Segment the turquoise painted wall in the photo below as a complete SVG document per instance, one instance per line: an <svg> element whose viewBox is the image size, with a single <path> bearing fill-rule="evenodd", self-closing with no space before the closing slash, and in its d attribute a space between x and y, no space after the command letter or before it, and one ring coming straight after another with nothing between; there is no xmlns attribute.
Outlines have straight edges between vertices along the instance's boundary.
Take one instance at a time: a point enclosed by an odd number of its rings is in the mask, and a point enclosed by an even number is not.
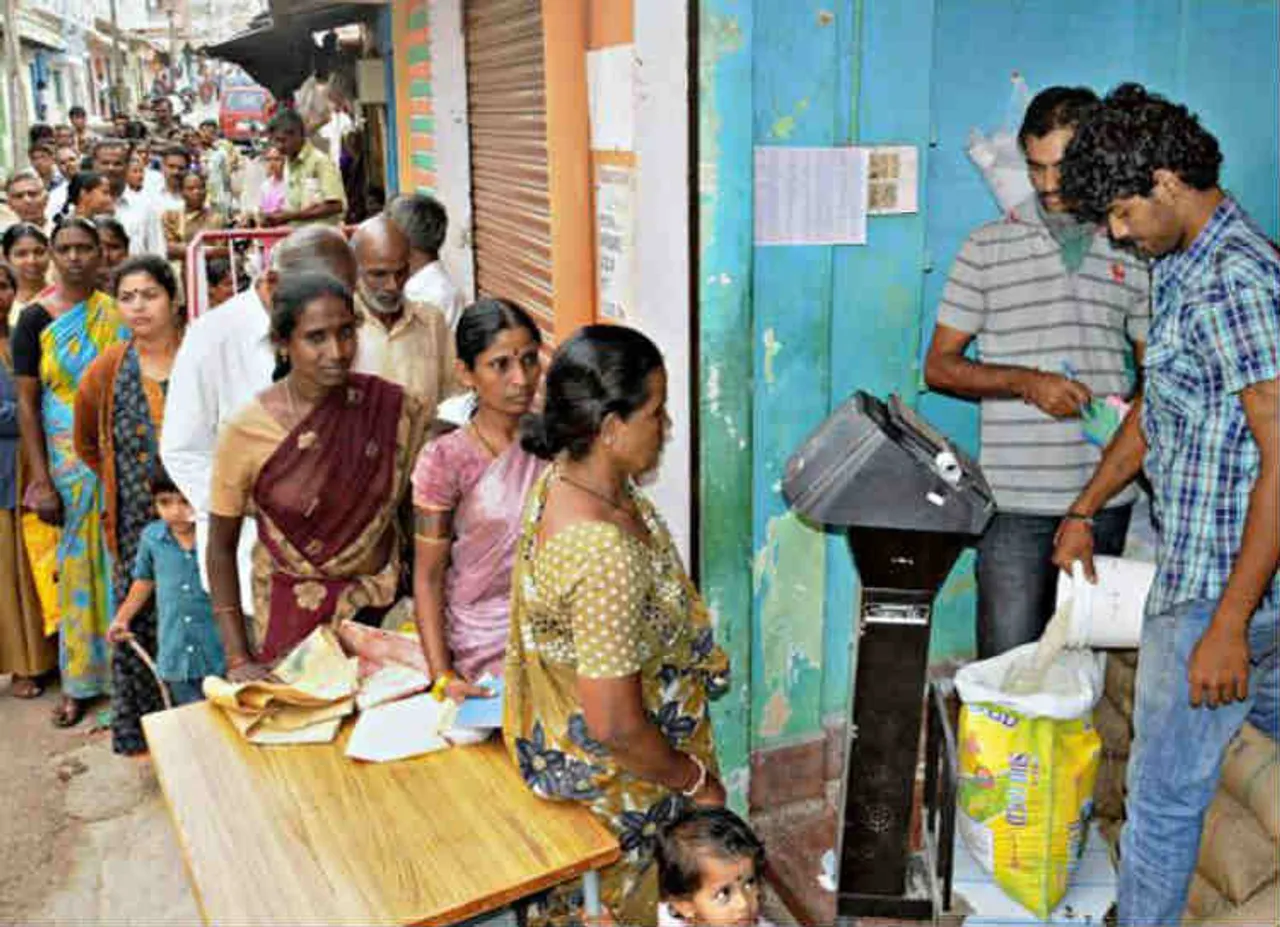
<svg viewBox="0 0 1280 927"><path fill-rule="evenodd" d="M702 462L699 492L701 589L717 624L717 638L732 662L731 690L712 707L722 776L732 807L745 811L750 748L751 645L753 630L751 591L752 427L750 385L753 377L751 322L752 148L752 46L755 27L751 2L708 0L699 4L698 48L699 250L699 458Z"/></svg>
<svg viewBox="0 0 1280 927"><path fill-rule="evenodd" d="M817 737L847 710L851 660L850 631L858 584L842 539L825 536L789 516L777 490L785 460L802 438L855 389L906 395L966 447L977 444L973 407L922 392L920 365L944 277L965 234L997 210L963 151L971 127L998 125L1008 100L1010 71L1021 70L1034 90L1053 83L1086 83L1102 90L1123 79L1137 79L1190 104L1224 143L1227 184L1269 232L1276 234L1280 31L1277 0L873 0L705 0L700 5L700 351L702 579L742 682L717 716L724 764L741 796L747 753ZM832 144L913 144L921 148L921 214L871 219L866 247L754 248L751 244L751 146ZM938 600L933 659L964 658L972 653L973 589L971 557L965 556Z"/></svg>

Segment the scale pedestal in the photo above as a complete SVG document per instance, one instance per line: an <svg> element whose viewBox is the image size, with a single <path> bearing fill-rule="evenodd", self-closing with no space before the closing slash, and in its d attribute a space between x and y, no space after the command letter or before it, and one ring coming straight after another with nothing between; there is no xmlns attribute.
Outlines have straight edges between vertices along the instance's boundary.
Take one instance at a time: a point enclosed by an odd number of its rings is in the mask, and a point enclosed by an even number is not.
<svg viewBox="0 0 1280 927"><path fill-rule="evenodd" d="M957 773L955 740L942 690L927 681L932 602L962 550L981 534L994 511L991 493L975 464L894 398L888 405L860 392L829 419L790 460L783 492L798 512L826 525L844 528L862 584L862 603L855 620L857 654L837 835L837 915L933 918L949 907ZM922 727L926 726L922 853L911 854L911 831Z"/></svg>

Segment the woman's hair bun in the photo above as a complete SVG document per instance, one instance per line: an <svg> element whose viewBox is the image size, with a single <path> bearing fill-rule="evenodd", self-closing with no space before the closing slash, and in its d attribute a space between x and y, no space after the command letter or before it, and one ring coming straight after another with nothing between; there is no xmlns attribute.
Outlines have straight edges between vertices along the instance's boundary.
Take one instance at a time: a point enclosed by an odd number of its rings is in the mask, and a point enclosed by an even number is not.
<svg viewBox="0 0 1280 927"><path fill-rule="evenodd" d="M549 460L555 457L561 448L555 447L548 432L548 422L546 416L542 414L528 414L521 420L521 446L527 452L542 459Z"/></svg>

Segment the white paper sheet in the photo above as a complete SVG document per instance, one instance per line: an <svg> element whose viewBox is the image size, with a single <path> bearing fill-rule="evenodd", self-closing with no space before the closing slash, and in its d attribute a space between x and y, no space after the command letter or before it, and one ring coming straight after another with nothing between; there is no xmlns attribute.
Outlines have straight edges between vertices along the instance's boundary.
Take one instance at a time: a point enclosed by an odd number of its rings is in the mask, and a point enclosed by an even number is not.
<svg viewBox="0 0 1280 927"><path fill-rule="evenodd" d="M756 147L755 152L754 203L755 245L829 245L866 243L867 189L868 160L865 149L849 147L815 148L789 147Z"/></svg>
<svg viewBox="0 0 1280 927"><path fill-rule="evenodd" d="M635 175L633 168L617 166L600 166L597 171L596 188L597 266L597 287L600 315L621 323L628 318L634 302L633 283L634 246L635 232L634 225Z"/></svg>
<svg viewBox="0 0 1280 927"><path fill-rule="evenodd" d="M447 748L449 744L441 735L441 731L450 728L457 708L451 700L439 701L429 693L374 707L360 714L347 745L346 754L350 758L372 762L384 762L403 759Z"/></svg>
<svg viewBox="0 0 1280 927"><path fill-rule="evenodd" d="M634 44L612 46L587 53L587 75L591 149L598 151L618 150L625 151L634 150Z"/></svg>

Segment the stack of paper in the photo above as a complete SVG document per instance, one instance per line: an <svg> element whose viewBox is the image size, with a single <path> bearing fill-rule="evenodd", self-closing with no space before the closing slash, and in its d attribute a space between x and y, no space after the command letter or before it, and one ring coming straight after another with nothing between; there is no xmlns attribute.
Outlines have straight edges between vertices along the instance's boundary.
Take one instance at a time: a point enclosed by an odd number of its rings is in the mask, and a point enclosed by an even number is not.
<svg viewBox="0 0 1280 927"><path fill-rule="evenodd" d="M429 693L383 704L361 712L347 744L346 755L351 758L371 762L384 762L403 759L449 747L441 732L450 728L457 711L456 705L450 700L439 700Z"/></svg>
<svg viewBox="0 0 1280 927"><path fill-rule="evenodd" d="M326 743L334 740L342 719L354 710L357 687L357 660L344 654L333 631L325 626L315 630L280 662L267 680L234 684L218 677L207 677L203 683L204 694L211 702L225 710L232 724L249 741L256 744Z"/></svg>

